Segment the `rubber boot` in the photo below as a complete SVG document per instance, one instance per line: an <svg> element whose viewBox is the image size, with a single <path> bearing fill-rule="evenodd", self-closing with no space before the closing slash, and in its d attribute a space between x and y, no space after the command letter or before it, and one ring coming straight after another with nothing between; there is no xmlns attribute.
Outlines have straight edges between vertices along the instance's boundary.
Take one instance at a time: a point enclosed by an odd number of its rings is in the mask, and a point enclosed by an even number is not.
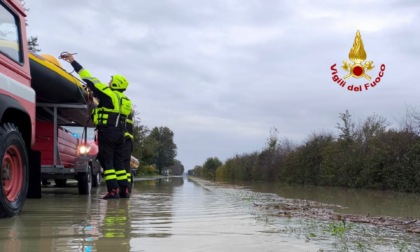
<svg viewBox="0 0 420 252"><path fill-rule="evenodd" d="M121 189L120 187L119 196L121 198L130 198L129 188L127 187L122 187Z"/></svg>
<svg viewBox="0 0 420 252"><path fill-rule="evenodd" d="M111 199L118 199L120 198L117 187L116 189L113 189L106 194L106 195L101 198L102 199L106 200Z"/></svg>

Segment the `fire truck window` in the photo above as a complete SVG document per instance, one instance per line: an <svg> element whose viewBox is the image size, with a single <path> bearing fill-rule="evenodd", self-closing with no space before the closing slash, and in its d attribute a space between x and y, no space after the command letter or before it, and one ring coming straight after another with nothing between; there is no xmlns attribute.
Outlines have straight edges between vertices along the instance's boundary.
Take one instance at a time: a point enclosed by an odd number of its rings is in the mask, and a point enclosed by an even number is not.
<svg viewBox="0 0 420 252"><path fill-rule="evenodd" d="M22 59L20 49L20 43L19 28L18 30L19 25L18 18L6 9L5 5L0 4L0 51L1 53L18 62L22 62Z"/></svg>

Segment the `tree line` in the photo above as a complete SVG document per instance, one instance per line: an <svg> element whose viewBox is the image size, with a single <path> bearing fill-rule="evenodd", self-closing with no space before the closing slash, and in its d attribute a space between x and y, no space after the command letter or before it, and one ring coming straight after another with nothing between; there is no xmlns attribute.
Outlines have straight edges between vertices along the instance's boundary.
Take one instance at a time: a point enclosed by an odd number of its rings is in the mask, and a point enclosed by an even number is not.
<svg viewBox="0 0 420 252"><path fill-rule="evenodd" d="M197 166L188 174L209 179L237 181L256 181L279 182L326 186L336 186L414 192L420 192L420 113L414 109L408 109L405 117L401 119L399 129L389 127L390 123L383 117L376 115L368 116L364 121L356 123L348 111L339 114L340 121L336 126L339 132L338 136L328 132L312 133L303 143L298 145L287 139L279 139L277 129L273 128L263 150L235 156L228 159L223 163L216 157L208 158L202 166Z"/></svg>
<svg viewBox="0 0 420 252"><path fill-rule="evenodd" d="M170 170L172 175L182 175L184 172L184 167L180 161L176 159L177 153L177 147L173 140L174 138L174 132L167 127L161 126L150 129L144 125L142 125L138 112L135 112L133 133L134 139L134 146L132 155L140 160L140 164L138 173L141 175L149 175L158 173L162 175L164 170Z"/></svg>

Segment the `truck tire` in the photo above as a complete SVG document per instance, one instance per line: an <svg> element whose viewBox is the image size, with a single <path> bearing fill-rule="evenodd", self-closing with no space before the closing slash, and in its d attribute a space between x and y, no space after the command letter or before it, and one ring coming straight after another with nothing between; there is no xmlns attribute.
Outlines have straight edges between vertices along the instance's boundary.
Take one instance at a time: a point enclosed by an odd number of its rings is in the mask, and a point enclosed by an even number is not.
<svg viewBox="0 0 420 252"><path fill-rule="evenodd" d="M92 185L92 174L90 165L89 164L86 172L81 172L77 174L78 186L79 194L82 195L86 195L91 193Z"/></svg>
<svg viewBox="0 0 420 252"><path fill-rule="evenodd" d="M0 168L1 166L0 177L2 183L0 187L0 218L9 217L19 214L22 210L25 199L26 199L29 182L28 174L29 170L28 165L28 156L25 144L20 133L15 125L10 123L0 124Z"/></svg>

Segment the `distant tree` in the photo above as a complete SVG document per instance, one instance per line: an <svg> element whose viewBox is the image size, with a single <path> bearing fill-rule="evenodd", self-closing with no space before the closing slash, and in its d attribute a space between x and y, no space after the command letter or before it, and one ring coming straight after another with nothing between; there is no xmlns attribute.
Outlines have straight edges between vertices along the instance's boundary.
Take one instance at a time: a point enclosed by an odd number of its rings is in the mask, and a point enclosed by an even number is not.
<svg viewBox="0 0 420 252"><path fill-rule="evenodd" d="M184 166L182 164L179 160L175 159L174 162L175 163L171 166L167 167L167 169L171 170L173 175L182 175L184 172Z"/></svg>
<svg viewBox="0 0 420 252"><path fill-rule="evenodd" d="M342 121L343 124L341 124L337 123L337 127L341 132L339 135L340 139L347 140L345 141L349 141L353 140L353 136L355 125L351 118L351 116L348 110L346 110L345 113L339 113L339 117Z"/></svg>
<svg viewBox="0 0 420 252"><path fill-rule="evenodd" d="M268 140L267 138L266 147L261 152L258 157L252 168L252 174L255 180L263 180L268 181L276 179L277 175L275 172L276 167L275 166L279 141L278 136L278 129L274 127L270 129L270 134Z"/></svg>
<svg viewBox="0 0 420 252"><path fill-rule="evenodd" d="M28 49L31 51L35 52L39 52L42 50L38 49L39 46L38 41L38 37L33 37L32 35L29 39L28 37Z"/></svg>
<svg viewBox="0 0 420 252"><path fill-rule="evenodd" d="M278 139L278 129L274 127L273 126L270 130L270 133L266 143L266 149L264 150L271 151L276 151L279 140Z"/></svg>
<svg viewBox="0 0 420 252"><path fill-rule="evenodd" d="M358 139L360 139L363 143L368 144L372 138L379 135L384 133L385 132L387 127L390 125L384 117L374 114L375 115L368 116L364 122L359 126L355 132L356 132Z"/></svg>
<svg viewBox="0 0 420 252"><path fill-rule="evenodd" d="M213 179L215 178L216 171L218 167L222 166L224 164L216 157L211 157L210 159L209 157L203 165L204 175L206 178Z"/></svg>
<svg viewBox="0 0 420 252"><path fill-rule="evenodd" d="M141 124L141 120L140 119L138 110L134 107L133 127L134 145L132 155L139 159L141 163L147 165L152 164L154 159L156 155L155 150L157 146L157 142L152 138L148 137L150 130L146 126Z"/></svg>
<svg viewBox="0 0 420 252"><path fill-rule="evenodd" d="M177 154L177 145L173 142L174 134L168 127L154 127L148 137L152 141L156 142L155 150L154 152L155 154L153 162L159 171L159 174L163 174L162 173L163 168L173 165Z"/></svg>
<svg viewBox="0 0 420 252"><path fill-rule="evenodd" d="M405 114L399 119L400 129L402 131L412 132L418 135L420 135L420 111L418 107L408 106L407 105Z"/></svg>
<svg viewBox="0 0 420 252"><path fill-rule="evenodd" d="M200 177L204 177L203 172L203 167L198 165L196 165L190 174L194 175L192 176Z"/></svg>
<svg viewBox="0 0 420 252"><path fill-rule="evenodd" d="M28 39L27 44L28 42L28 49L31 51L36 52L40 52L38 41L38 37L36 37L30 36ZM25 7L25 0L19 0L24 7L25 11L28 12L29 10L29 9ZM25 22L26 26L28 26L29 25L26 17Z"/></svg>

